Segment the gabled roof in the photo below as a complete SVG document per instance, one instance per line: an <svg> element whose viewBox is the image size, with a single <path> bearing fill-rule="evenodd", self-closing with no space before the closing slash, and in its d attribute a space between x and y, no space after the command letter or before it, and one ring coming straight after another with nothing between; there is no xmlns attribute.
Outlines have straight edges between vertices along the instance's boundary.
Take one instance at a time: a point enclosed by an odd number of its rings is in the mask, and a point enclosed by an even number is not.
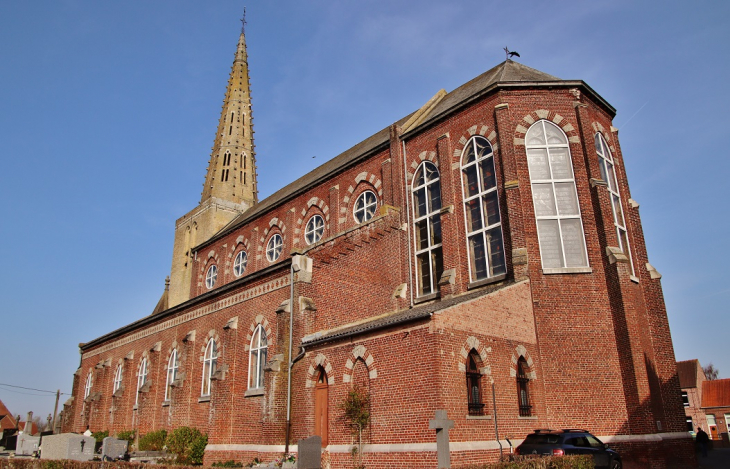
<svg viewBox="0 0 730 469"><path fill-rule="evenodd" d="M718 379L720 380L705 381L703 382L702 391L702 407L730 407L730 379Z"/></svg>
<svg viewBox="0 0 730 469"><path fill-rule="evenodd" d="M604 106L610 114L615 115L615 109L585 83L580 80L564 80L513 61L506 60L447 94L429 112L427 116L405 133L405 135L415 134L460 108L483 96L502 88L538 86L567 86L580 88ZM198 250L251 221L261 214L282 204L325 179L345 170L360 161L385 148L390 142L390 125L274 193L237 217L216 234L193 249ZM402 126L417 110L397 121L395 125Z"/></svg>
<svg viewBox="0 0 730 469"><path fill-rule="evenodd" d="M16 422L15 418L11 415L5 415L0 417L0 430L4 430L15 429L17 425Z"/></svg>
<svg viewBox="0 0 730 469"><path fill-rule="evenodd" d="M680 388L684 389L687 388L696 388L698 381L698 370L701 370L699 362L696 358L691 360L681 361L677 362L677 370L680 384Z"/></svg>
<svg viewBox="0 0 730 469"><path fill-rule="evenodd" d="M12 418L12 415L10 411L7 408L1 400L0 401L0 418L1 418L6 415L10 415Z"/></svg>

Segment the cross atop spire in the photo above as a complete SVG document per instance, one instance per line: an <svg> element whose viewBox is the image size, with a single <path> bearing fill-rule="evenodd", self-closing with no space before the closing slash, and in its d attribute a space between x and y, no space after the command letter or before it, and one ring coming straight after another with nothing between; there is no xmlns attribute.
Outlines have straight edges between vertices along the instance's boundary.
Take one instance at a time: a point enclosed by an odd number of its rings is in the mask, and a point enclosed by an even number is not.
<svg viewBox="0 0 730 469"><path fill-rule="evenodd" d="M243 15L240 21L242 22L241 34L245 34L245 30L246 20L245 18L246 14L246 10L244 6Z"/></svg>

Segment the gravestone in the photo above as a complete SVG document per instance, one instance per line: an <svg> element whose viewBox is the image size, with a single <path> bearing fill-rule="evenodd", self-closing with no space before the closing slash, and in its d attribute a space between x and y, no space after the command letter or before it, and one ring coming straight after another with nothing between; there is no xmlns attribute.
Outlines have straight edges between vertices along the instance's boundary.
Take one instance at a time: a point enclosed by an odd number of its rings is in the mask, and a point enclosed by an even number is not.
<svg viewBox="0 0 730 469"><path fill-rule="evenodd" d="M128 440L122 440L111 437L107 437L103 439L102 450L102 460L113 460L124 459L127 450Z"/></svg>
<svg viewBox="0 0 730 469"><path fill-rule="evenodd" d="M451 468L450 461L449 437L448 432L454 425L454 421L448 419L446 410L436 410L435 415L435 419L429 420L429 429L436 429L438 468Z"/></svg>
<svg viewBox="0 0 730 469"><path fill-rule="evenodd" d="M321 456L322 442L321 437L316 435L298 441L298 452L297 465L298 469L321 469Z"/></svg>
<svg viewBox="0 0 730 469"><path fill-rule="evenodd" d="M50 435L43 438L41 454L41 459L54 459L58 460L65 459L84 461L92 460L94 456L95 439L92 437L69 433L55 435Z"/></svg>
<svg viewBox="0 0 730 469"><path fill-rule="evenodd" d="M24 433L20 433L17 439L15 453L17 455L31 455L38 450L40 442L40 437L34 436L29 435Z"/></svg>

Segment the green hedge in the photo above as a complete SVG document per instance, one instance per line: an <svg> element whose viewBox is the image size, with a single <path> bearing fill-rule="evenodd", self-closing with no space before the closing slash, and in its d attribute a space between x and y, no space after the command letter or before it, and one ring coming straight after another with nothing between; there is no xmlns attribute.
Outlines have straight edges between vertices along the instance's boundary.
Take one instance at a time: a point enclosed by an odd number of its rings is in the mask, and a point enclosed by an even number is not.
<svg viewBox="0 0 730 469"><path fill-rule="evenodd" d="M167 436L167 431L163 429L156 431L150 432L141 437L139 441L139 451L162 451L164 447Z"/></svg>
<svg viewBox="0 0 730 469"><path fill-rule="evenodd" d="M570 456L546 457L524 456L512 456L510 461L506 461L484 465L472 465L461 468L464 469L594 469L595 467L592 457L583 455L574 455Z"/></svg>
<svg viewBox="0 0 730 469"><path fill-rule="evenodd" d="M186 469L188 466L155 464L154 466L148 464L138 463L132 463L120 461L107 462L93 461L53 460L32 459L0 459L0 469L148 469L152 467L156 469ZM194 469L200 469L199 466Z"/></svg>

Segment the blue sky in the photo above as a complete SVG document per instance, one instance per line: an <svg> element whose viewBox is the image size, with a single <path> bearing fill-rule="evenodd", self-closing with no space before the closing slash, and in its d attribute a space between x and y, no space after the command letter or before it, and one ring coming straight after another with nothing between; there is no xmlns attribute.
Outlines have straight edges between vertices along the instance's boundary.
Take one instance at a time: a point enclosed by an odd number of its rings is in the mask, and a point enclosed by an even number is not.
<svg viewBox="0 0 730 469"><path fill-rule="evenodd" d="M714 1L677 2L615 1L576 2L416 1L387 0L355 1L248 1L247 32L260 195L264 197L422 105L441 88L450 91L504 60L504 45L521 53L521 63L564 79L583 79L619 111L613 123L618 129L633 198L639 202L650 261L661 273L677 360L699 358L703 365L713 361L723 377L730 377L730 356L726 350L730 321L726 306L730 290L723 273L727 265L728 197L721 181L728 172L728 90L730 3ZM158 300L170 268L174 221L198 203L240 26L243 2L147 1L108 2L63 0L34 2L0 2L0 198L0 299L0 383L70 393L73 373L79 364L78 345L149 314ZM0 386L0 397L14 414L48 415L53 409L53 395Z"/></svg>

